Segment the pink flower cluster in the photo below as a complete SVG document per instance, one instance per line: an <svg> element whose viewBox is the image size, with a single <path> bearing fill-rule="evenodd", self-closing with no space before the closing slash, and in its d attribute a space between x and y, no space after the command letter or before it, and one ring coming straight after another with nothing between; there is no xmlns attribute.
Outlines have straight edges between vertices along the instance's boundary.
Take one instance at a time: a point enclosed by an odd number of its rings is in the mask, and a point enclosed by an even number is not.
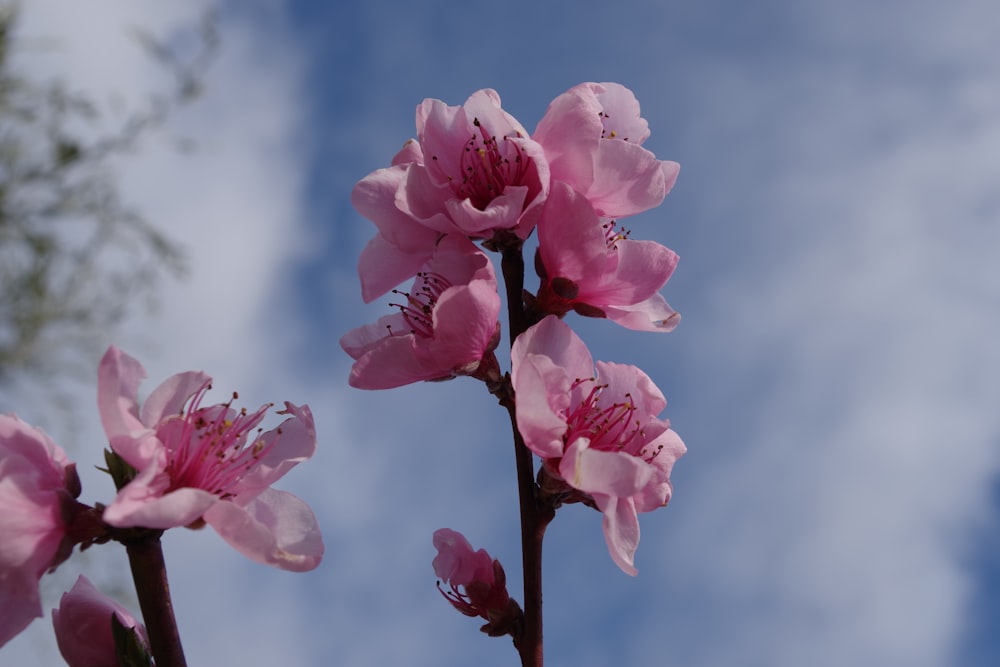
<svg viewBox="0 0 1000 667"><path fill-rule="evenodd" d="M631 330L670 332L681 319L660 293L677 266L677 254L657 242L632 239L620 220L658 206L674 185L680 165L658 159L642 145L651 133L632 92L617 83L582 83L553 99L532 135L503 108L495 90L477 90L461 107L427 99L416 108L416 134L385 168L369 174L356 185L351 200L358 211L376 225L377 233L361 253L358 269L365 303L393 291L397 313L346 333L339 342L354 360L349 384L363 389L381 389L465 375L484 380L503 402L512 395L516 426L527 448L542 460L539 494L554 506L581 501L600 510L609 554L623 571L635 575L634 556L639 539L638 514L666 505L671 495L670 472L686 447L661 414L667 402L649 377L635 366L594 361L584 344L561 319L570 312L609 320ZM490 618L484 611L505 606L501 567L483 551L474 552L461 535L444 529L435 533L435 572L452 587L445 595L462 613ZM480 247L503 254L505 279L518 281L507 292L512 321L520 323L512 334L511 375L502 376L494 352L500 338L498 285L490 259ZM511 255L520 257L525 239L538 230L534 266L539 280L536 292L522 291L523 268L512 270ZM410 291L395 291L394 286L413 278Z"/></svg>
<svg viewBox="0 0 1000 667"><path fill-rule="evenodd" d="M674 184L679 167L676 162L660 161L641 145L650 134L632 91L615 83L583 83L554 99L533 135L501 107L499 95L491 89L477 91L461 106L449 106L438 100L425 100L416 110L417 139L409 141L386 168L371 173L356 185L351 199L358 211L376 225L378 232L362 252L358 265L363 301L370 302L411 277L416 279L408 292L396 292L398 314L349 332L341 338L341 345L355 361L349 380L356 388L379 389L464 375L496 380L493 352L499 340L497 284L490 261L472 240L494 249L520 243L538 228L539 291L531 298L534 315L563 315L572 310L586 316L603 317L635 330L670 331L680 319L659 293L676 266L677 255L657 242L631 240L617 220L658 206Z"/></svg>
<svg viewBox="0 0 1000 667"><path fill-rule="evenodd" d="M159 531L173 527L211 525L225 541L253 560L287 570L306 571L319 566L324 548L318 524L310 508L296 496L270 487L292 467L312 456L317 443L310 408L286 402L282 414L289 415L278 427L265 432L260 426L270 406L252 412L234 409L231 403L203 405L212 378L198 371L175 374L153 390L141 407L136 394L146 371L136 360L112 346L100 363L98 374L98 408L111 449L127 466L117 494L108 505L87 506L75 500L81 490L74 464L46 434L11 415L0 415L0 567L0 647L42 615L39 580L67 558L75 545L87 546L116 539L127 542L135 537L128 529ZM59 643L70 664L118 664L113 652L109 654L110 624L91 637L95 612L115 613L126 628L137 625L125 611L103 600L85 579L63 598L63 607L53 615ZM97 652L92 660L84 643Z"/></svg>

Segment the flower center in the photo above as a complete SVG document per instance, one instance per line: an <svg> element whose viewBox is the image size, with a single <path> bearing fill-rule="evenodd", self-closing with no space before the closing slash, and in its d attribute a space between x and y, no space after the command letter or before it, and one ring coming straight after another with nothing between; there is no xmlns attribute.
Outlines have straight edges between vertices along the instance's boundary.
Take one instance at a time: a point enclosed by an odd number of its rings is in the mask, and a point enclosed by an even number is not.
<svg viewBox="0 0 1000 667"><path fill-rule="evenodd" d="M409 333L415 334L425 338L430 338L433 334L433 320L432 313L435 306L442 293L452 285L443 275L433 272L418 272L412 292L404 292L393 289L392 293L405 297L406 301L402 304L392 303L391 306L399 309L409 328L408 332L393 332L390 325L390 335L405 335Z"/></svg>
<svg viewBox="0 0 1000 667"><path fill-rule="evenodd" d="M599 111L597 115L601 118L602 126L601 139L619 139L628 143L630 137L626 136L620 136L620 133L612 127L610 122L611 116L604 111Z"/></svg>
<svg viewBox="0 0 1000 667"><path fill-rule="evenodd" d="M166 436L175 443L173 447L168 446L169 455L168 470L171 481L171 489L184 488L200 488L225 498L233 495L235 486L246 474L257 466L260 459L268 453L276 441L266 442L259 437L262 430L257 427L272 404L264 405L252 414L243 409L236 411L232 409L232 401L239 398L235 391L231 400L225 404L204 408L200 408L201 400L211 385L206 382L193 397L187 412L180 420L168 422L168 428L177 429L174 437ZM248 437L256 428L256 434L251 443L247 444Z"/></svg>
<svg viewBox="0 0 1000 667"><path fill-rule="evenodd" d="M452 187L459 198L467 198L478 210L485 210L491 201L502 194L507 185L520 184L527 169L527 162L523 157L521 149L505 134L498 143L496 136L490 136L477 118L472 121L480 135L473 134L465 145L460 163L461 173L460 179L452 179Z"/></svg>
<svg viewBox="0 0 1000 667"><path fill-rule="evenodd" d="M572 390L590 384L590 389L584 399L570 406L565 416L567 430L563 439L567 445L580 437L587 437L594 449L605 451L623 451L651 462L660 451L661 447L650 453L645 448L646 438L642 423L636 416L638 410L633 401L630 393L625 393L624 400L607 405L602 404L602 395L608 384L598 384L596 378L575 379Z"/></svg>
<svg viewBox="0 0 1000 667"><path fill-rule="evenodd" d="M611 220L602 224L605 234L606 243L609 250L617 250L617 241L627 240L630 234L630 230L618 226L616 220Z"/></svg>

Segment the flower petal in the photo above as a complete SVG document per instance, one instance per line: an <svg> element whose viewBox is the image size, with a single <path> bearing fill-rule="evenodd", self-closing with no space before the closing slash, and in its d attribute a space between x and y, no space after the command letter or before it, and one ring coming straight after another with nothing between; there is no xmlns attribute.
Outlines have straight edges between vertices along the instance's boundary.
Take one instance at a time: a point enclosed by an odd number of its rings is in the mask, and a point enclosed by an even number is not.
<svg viewBox="0 0 1000 667"><path fill-rule="evenodd" d="M324 547L318 523L311 509L304 501L289 493L272 489L266 489L243 506L237 502L225 501L216 503L204 516L205 520L227 542L238 551L254 561L290 571L302 572L312 570L320 564L324 551Z"/></svg>
<svg viewBox="0 0 1000 667"><path fill-rule="evenodd" d="M220 501L216 495L197 488L185 487L164 493L162 487L170 481L165 474L153 475L155 467L151 466L121 490L104 512L103 520L110 525L118 527L142 527L156 529L165 529L190 525L203 516L208 509Z"/></svg>
<svg viewBox="0 0 1000 667"><path fill-rule="evenodd" d="M638 546L640 535L639 523L632 498L622 498L595 496L595 500L603 514L602 524L609 553L616 564L626 573L632 576L637 576L637 570L634 566L634 555Z"/></svg>

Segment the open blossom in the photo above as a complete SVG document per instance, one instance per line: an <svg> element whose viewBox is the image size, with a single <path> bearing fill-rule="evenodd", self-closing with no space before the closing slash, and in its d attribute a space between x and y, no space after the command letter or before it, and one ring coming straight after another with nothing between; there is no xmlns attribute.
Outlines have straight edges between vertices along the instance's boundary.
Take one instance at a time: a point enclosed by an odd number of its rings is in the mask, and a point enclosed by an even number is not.
<svg viewBox="0 0 1000 667"><path fill-rule="evenodd" d="M433 543L438 552L432 563L435 573L451 590L445 591L438 582L438 587L444 597L460 612L471 617L479 616L489 621L481 630L492 636L499 636L511 632L512 626L523 616L520 607L510 597L506 588L505 573L499 561L495 560L483 548L475 552L467 540L461 533L448 529L438 529L433 536Z"/></svg>
<svg viewBox="0 0 1000 667"><path fill-rule="evenodd" d="M517 424L527 446L543 460L546 471L574 489L589 495L603 515L603 528L610 555L624 572L635 575L634 555L639 539L638 514L666 505L671 495L670 474L673 464L687 450L678 435L671 428L668 420L657 418L667 404L662 394L647 375L634 366L602 362L595 365L583 341L563 322L551 314L516 339L512 349L512 382L515 394Z"/></svg>
<svg viewBox="0 0 1000 667"><path fill-rule="evenodd" d="M449 379L456 376L480 374L494 365L493 351L498 344L500 333L498 319L500 301L494 269L488 257L469 240L459 236L445 236L438 244L432 257L417 275L409 293L396 293L402 302L395 305L399 312L380 318L376 323L353 329L340 339L341 346L355 361L349 379L351 386L363 389L387 389L420 381Z"/></svg>
<svg viewBox="0 0 1000 667"><path fill-rule="evenodd" d="M635 330L667 332L675 328L681 318L658 293L675 269L678 259L674 252L657 242L632 240L613 221L600 218L585 197L563 183L554 183L538 228L539 242L537 268L542 278L536 302L537 310L561 316L571 310L587 316L605 317L627 328Z"/></svg>
<svg viewBox="0 0 1000 667"><path fill-rule="evenodd" d="M120 664L112 631L112 616L116 616L122 627L134 629L141 643L148 653L149 647L145 629L124 606L103 594L84 576L80 576L70 591L62 595L59 607L52 610L52 619L59 651L70 667L116 667Z"/></svg>
<svg viewBox="0 0 1000 667"><path fill-rule="evenodd" d="M502 109L499 95L490 88L474 92L462 106L450 106L439 100L427 99L418 106L416 114L417 143L408 147L394 162L402 167L402 177L394 192L390 192L384 181L395 179L395 174L379 171L363 179L359 186L369 192L377 192L382 201L361 212L377 223L383 234L400 212L411 218L415 223L439 232L488 239L498 231L507 230L525 239L532 230L548 189L549 174L543 151L516 119ZM382 185L373 184L372 180L382 180Z"/></svg>
<svg viewBox="0 0 1000 667"><path fill-rule="evenodd" d="M12 415L0 415L0 647L21 631L35 618L43 616L39 595L39 581L45 572L59 564L68 554L66 539L68 509L80 492L80 484L74 466L59 447L43 432L29 425Z"/></svg>
<svg viewBox="0 0 1000 667"><path fill-rule="evenodd" d="M202 404L212 379L199 371L174 374L155 389L139 409L138 386L147 373L138 361L112 346L99 365L98 405L104 429L114 452L137 471L136 477L121 489L104 514L104 520L112 526L163 529L208 523L233 547L253 560L288 570L303 571L315 568L322 558L323 546L318 525L310 507L294 495L269 488L293 466L311 457L317 445L310 408L286 402L282 414L291 415L280 426L264 433L259 427L270 407L266 405L253 412L234 409L230 403L206 406Z"/></svg>
<svg viewBox="0 0 1000 667"><path fill-rule="evenodd" d="M617 83L581 83L553 100L532 136L544 149L553 182L563 181L585 196L601 217L615 218L629 216L658 206L673 186L679 170L677 162L657 160L651 152L640 146L650 135L647 122L641 116L638 102L630 90Z"/></svg>

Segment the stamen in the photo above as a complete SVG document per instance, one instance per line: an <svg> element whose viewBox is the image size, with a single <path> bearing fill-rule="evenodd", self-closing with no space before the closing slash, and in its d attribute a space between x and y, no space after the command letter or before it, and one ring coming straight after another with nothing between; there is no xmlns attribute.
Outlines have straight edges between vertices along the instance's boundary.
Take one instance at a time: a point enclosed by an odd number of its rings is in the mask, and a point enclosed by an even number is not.
<svg viewBox="0 0 1000 667"><path fill-rule="evenodd" d="M496 136L491 136L476 117L472 124L478 129L479 135L473 133L463 149L460 164L461 173L459 179L450 178L457 196L468 199L478 210L485 210L489 203L502 194L506 186L521 183L529 166L519 146L505 134L498 143Z"/></svg>
<svg viewBox="0 0 1000 667"><path fill-rule="evenodd" d="M262 431L258 426L272 405L267 403L252 414L243 408L237 412L232 409L232 402L239 396L234 392L231 400L221 405L201 408L201 402L210 385L206 382L192 397L186 412L179 415L182 422L177 433L169 431L160 435L167 441L169 454L168 469L172 489L188 487L202 489L223 497L229 497L234 486L248 472L256 467L260 459L266 456L276 441L266 442L260 438ZM256 428L257 434L250 446L246 446L247 437Z"/></svg>
<svg viewBox="0 0 1000 667"><path fill-rule="evenodd" d="M630 231L626 228L617 226L617 221L613 219L601 225L605 232L606 243L609 250L617 250L617 241L627 240L630 235Z"/></svg>
<svg viewBox="0 0 1000 667"><path fill-rule="evenodd" d="M392 293L405 297L406 303L389 303L393 307L398 308L409 328L409 332L394 332L389 325L389 335L405 335L409 333L428 338L433 335L433 308L443 292L452 285L449 280L439 273L431 272L421 272L417 274L413 293L392 290Z"/></svg>
<svg viewBox="0 0 1000 667"><path fill-rule="evenodd" d="M607 451L625 451L641 456L644 433L641 422L634 417L637 410L630 393L625 394L624 400L605 407L600 406L601 395L608 385L598 384L596 378L576 379L572 384L573 390L588 382L593 384L588 394L565 414L567 431L564 437L567 443L581 437L587 437L595 449ZM635 452L636 444L640 449Z"/></svg>

